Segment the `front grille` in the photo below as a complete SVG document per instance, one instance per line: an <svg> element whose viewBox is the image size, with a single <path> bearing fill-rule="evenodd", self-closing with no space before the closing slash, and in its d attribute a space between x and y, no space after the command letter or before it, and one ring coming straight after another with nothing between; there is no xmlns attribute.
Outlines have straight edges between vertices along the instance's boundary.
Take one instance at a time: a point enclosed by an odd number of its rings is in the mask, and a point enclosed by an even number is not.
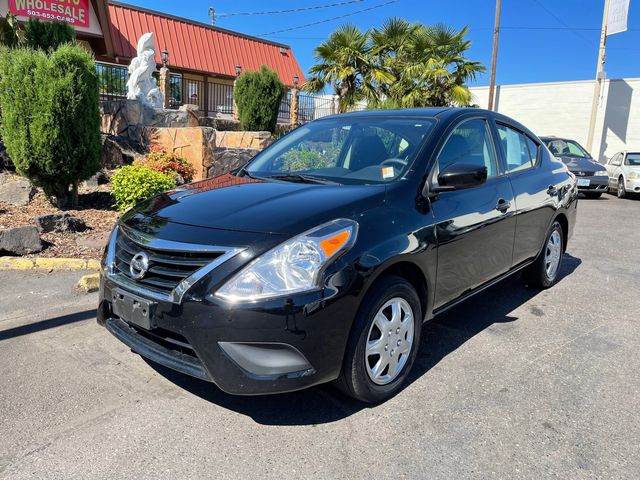
<svg viewBox="0 0 640 480"><path fill-rule="evenodd" d="M116 239L114 264L116 273L124 276L153 291L168 294L185 279L200 269L225 253L226 252L183 252L157 249L148 247L135 242L120 230ZM130 271L130 262L137 253L145 253L149 259L149 267L143 279L134 279Z"/></svg>
<svg viewBox="0 0 640 480"><path fill-rule="evenodd" d="M177 351L182 354L197 358L194 349L185 337L177 333L157 327L151 330L147 330L132 324L129 324L138 334L156 343L169 350Z"/></svg>
<svg viewBox="0 0 640 480"><path fill-rule="evenodd" d="M577 172L573 172L576 176L583 177L588 177L593 176L595 175L595 171L575 171Z"/></svg>

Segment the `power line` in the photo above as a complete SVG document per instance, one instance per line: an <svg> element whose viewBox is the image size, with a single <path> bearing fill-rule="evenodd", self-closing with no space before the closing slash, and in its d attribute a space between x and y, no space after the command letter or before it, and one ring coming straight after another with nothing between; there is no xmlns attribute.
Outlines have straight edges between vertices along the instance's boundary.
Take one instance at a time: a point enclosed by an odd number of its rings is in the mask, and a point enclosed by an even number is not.
<svg viewBox="0 0 640 480"><path fill-rule="evenodd" d="M575 29L571 29L564 20L555 14L549 9L539 0L532 0L548 14L552 17L562 25L569 30L573 32L574 35L583 40L588 40L582 35L573 31Z"/></svg>
<svg viewBox="0 0 640 480"><path fill-rule="evenodd" d="M317 25L330 22L336 20L349 17L354 15L386 6L397 2L400 0L391 0L384 3L379 4L363 9L359 10L346 14L302 25L285 29L269 32L257 35L255 35L259 37L263 37L275 34L280 33L306 28Z"/></svg>
<svg viewBox="0 0 640 480"><path fill-rule="evenodd" d="M256 15L262 15L281 14L294 13L313 10L316 10L353 4L362 2L365 0L349 0L337 3L327 4L312 6L281 10L272 11L252 12L221 13L216 14L217 17L251 16Z"/></svg>

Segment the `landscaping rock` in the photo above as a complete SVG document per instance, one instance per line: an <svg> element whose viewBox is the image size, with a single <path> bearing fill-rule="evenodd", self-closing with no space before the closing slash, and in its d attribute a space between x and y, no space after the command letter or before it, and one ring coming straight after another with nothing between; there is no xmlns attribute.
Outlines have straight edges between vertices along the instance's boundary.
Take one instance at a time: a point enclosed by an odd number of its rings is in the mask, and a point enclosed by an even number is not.
<svg viewBox="0 0 640 480"><path fill-rule="evenodd" d="M85 231L87 227L86 223L82 219L75 217L68 213L63 213L59 214L49 214L36 217L35 221L41 233L57 232L60 233L72 233Z"/></svg>
<svg viewBox="0 0 640 480"><path fill-rule="evenodd" d="M109 181L109 179L105 173L100 171L82 183L85 188L95 188L101 185L107 184Z"/></svg>
<svg viewBox="0 0 640 480"><path fill-rule="evenodd" d="M0 202L4 202L16 206L22 207L27 205L36 192L36 188L26 179L18 179L0 184Z"/></svg>
<svg viewBox="0 0 640 480"><path fill-rule="evenodd" d="M130 164L136 159L145 155L145 150L143 146L136 144L124 136L103 136L103 141L102 158L101 163L103 168L110 170L121 166Z"/></svg>
<svg viewBox="0 0 640 480"><path fill-rule="evenodd" d="M8 229L0 230L0 254L24 255L41 251L43 247L38 233L38 229L34 226L24 226Z"/></svg>

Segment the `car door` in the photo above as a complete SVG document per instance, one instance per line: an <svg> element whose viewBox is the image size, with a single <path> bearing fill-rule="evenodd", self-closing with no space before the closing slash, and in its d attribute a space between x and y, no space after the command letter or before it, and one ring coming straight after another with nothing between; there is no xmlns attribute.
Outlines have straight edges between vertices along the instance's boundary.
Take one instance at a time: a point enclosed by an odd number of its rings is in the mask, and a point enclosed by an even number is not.
<svg viewBox="0 0 640 480"><path fill-rule="evenodd" d="M531 260L537 256L546 237L548 228L555 211L556 205L555 196L557 192L555 185L554 174L545 168L541 168L541 164L543 151L539 142L522 129L501 119L494 123L499 141L499 148L507 176L511 182L515 198L516 218L516 226L513 256L513 266L517 266L524 262Z"/></svg>
<svg viewBox="0 0 640 480"><path fill-rule="evenodd" d="M484 184L472 188L442 192L430 202L435 220L438 249L437 276L435 292L435 308L445 305L458 297L507 271L511 267L515 227L513 193L508 179L501 173L494 140L486 118L475 117L463 120L451 130L438 153L429 177L432 183L437 183L438 172L455 163L483 165L487 167L488 178Z"/></svg>
<svg viewBox="0 0 640 480"><path fill-rule="evenodd" d="M609 181L608 180L609 187L617 188L617 180L621 172L621 168L623 161L624 153L619 153L614 155L605 166L608 175Z"/></svg>

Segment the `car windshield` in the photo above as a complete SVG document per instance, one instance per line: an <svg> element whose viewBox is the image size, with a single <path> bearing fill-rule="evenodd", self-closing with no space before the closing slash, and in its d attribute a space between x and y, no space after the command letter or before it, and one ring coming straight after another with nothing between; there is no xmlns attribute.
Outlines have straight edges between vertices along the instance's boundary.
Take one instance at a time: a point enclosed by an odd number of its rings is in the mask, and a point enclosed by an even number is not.
<svg viewBox="0 0 640 480"><path fill-rule="evenodd" d="M559 157L568 157L591 158L591 156L576 142L572 140L556 139L548 139L545 143L553 155Z"/></svg>
<svg viewBox="0 0 640 480"><path fill-rule="evenodd" d="M628 153L627 156L625 164L631 166L640 166L640 153Z"/></svg>
<svg viewBox="0 0 640 480"><path fill-rule="evenodd" d="M254 158L239 174L260 178L272 178L283 181L315 183L366 184L387 183L403 176L411 166L423 141L436 123L432 118L373 117L344 117L317 121L301 127L287 135Z"/></svg>

